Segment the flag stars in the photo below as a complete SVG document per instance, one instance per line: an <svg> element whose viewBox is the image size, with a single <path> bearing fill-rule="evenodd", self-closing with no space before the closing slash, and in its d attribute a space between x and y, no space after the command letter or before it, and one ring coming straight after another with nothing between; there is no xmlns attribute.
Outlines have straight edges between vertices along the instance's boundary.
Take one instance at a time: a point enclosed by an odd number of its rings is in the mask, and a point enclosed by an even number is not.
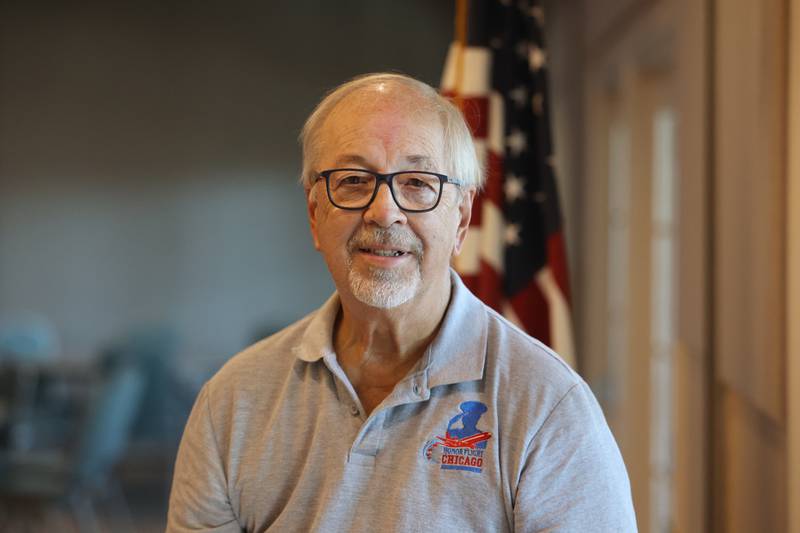
<svg viewBox="0 0 800 533"><path fill-rule="evenodd" d="M514 174L510 174L506 176L504 184L504 192L507 202L513 202L524 196L524 181Z"/></svg>
<svg viewBox="0 0 800 533"><path fill-rule="evenodd" d="M521 244L520 232L521 230L520 224L512 223L506 225L504 232L504 239L506 244L510 246L517 246Z"/></svg>
<svg viewBox="0 0 800 533"><path fill-rule="evenodd" d="M546 55L544 51L540 48L536 46L531 46L528 55L528 61L529 65L532 70L537 71L541 69L545 65L546 61Z"/></svg>
<svg viewBox="0 0 800 533"><path fill-rule="evenodd" d="M516 157L520 155L527 147L527 140L525 135L520 129L514 129L506 139L506 144L512 155Z"/></svg>
<svg viewBox="0 0 800 533"><path fill-rule="evenodd" d="M524 107L527 97L527 92L526 88L522 85L515 88L509 92L509 96L511 100L515 103L516 107L520 108Z"/></svg>

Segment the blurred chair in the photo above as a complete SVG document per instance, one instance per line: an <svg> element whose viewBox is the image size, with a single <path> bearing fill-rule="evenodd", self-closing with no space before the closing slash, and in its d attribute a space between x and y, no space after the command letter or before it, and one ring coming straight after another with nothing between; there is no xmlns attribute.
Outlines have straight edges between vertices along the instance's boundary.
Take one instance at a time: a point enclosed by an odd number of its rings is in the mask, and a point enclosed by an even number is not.
<svg viewBox="0 0 800 533"><path fill-rule="evenodd" d="M41 315L33 313L20 313L15 315L3 314L0 318L0 359L12 359L19 362L29 361L31 362L51 360L60 352L60 344L59 337L55 328L47 318Z"/></svg>
<svg viewBox="0 0 800 533"><path fill-rule="evenodd" d="M38 367L53 360L60 352L59 337L55 328L46 317L33 313L18 313L13 315L5 314L0 317L0 365L3 369L4 377L13 377L12 381L4 384L1 399L7 407L1 425L10 433L2 439L9 442L3 444L13 449L20 450L31 449L34 438L34 412L39 381Z"/></svg>
<svg viewBox="0 0 800 533"><path fill-rule="evenodd" d="M138 413L145 388L145 379L140 366L131 361L121 360L110 364L86 419L77 448L70 454L18 453L0 461L0 508L5 507L5 513L0 512L0 531L43 530L42 524L30 523L29 519L46 522L50 510L56 505L72 514L81 532L98 532L98 523L95 512L95 501L101 497L108 497L115 506L119 517L126 521L127 529L132 529L132 520L119 484L113 476L113 470L125 451L132 426Z"/></svg>

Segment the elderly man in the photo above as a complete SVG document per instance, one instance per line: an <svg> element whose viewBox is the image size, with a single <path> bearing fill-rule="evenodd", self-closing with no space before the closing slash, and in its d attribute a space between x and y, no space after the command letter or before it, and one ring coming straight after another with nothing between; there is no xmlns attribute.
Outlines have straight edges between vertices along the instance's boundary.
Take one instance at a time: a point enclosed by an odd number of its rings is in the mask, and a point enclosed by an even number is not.
<svg viewBox="0 0 800 533"><path fill-rule="evenodd" d="M590 389L556 354L512 325L472 296L448 265L462 245L470 221L472 199L483 181L469 131L458 110L429 86L400 74L375 74L354 79L325 96L303 128L303 181L313 242L326 261L337 290L319 310L234 357L202 389L186 427L176 464L167 531L634 531L636 527L626 471L615 443Z"/></svg>

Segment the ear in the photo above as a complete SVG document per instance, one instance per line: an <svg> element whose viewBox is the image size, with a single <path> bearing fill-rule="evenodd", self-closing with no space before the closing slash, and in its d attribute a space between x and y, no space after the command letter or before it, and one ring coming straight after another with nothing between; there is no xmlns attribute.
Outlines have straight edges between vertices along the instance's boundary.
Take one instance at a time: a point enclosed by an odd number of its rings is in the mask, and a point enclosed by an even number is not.
<svg viewBox="0 0 800 533"><path fill-rule="evenodd" d="M458 213L459 219L459 223L457 229L456 238L452 255L455 256L460 254L465 237L470 223L472 210L473 201L476 194L476 188L472 186L463 191Z"/></svg>
<svg viewBox="0 0 800 533"><path fill-rule="evenodd" d="M319 205L317 199L317 192L313 190L313 186L305 189L308 217L309 217L310 229L315 249L319 251L320 249L320 244L317 229L317 221Z"/></svg>

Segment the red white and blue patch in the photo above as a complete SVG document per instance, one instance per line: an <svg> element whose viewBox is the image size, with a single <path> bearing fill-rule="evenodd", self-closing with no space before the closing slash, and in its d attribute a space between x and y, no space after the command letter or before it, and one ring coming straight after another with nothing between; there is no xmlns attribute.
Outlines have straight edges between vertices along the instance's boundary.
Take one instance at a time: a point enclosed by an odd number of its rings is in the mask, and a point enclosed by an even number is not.
<svg viewBox="0 0 800 533"><path fill-rule="evenodd" d="M487 410L487 406L481 402L473 401L467 401L460 404L459 408L461 412L452 417L448 423L444 436L437 436L433 439L426 442L422 452L426 460L440 464L442 470L461 470L480 473L482 469L485 451L492 434L477 427L478 421Z"/></svg>

